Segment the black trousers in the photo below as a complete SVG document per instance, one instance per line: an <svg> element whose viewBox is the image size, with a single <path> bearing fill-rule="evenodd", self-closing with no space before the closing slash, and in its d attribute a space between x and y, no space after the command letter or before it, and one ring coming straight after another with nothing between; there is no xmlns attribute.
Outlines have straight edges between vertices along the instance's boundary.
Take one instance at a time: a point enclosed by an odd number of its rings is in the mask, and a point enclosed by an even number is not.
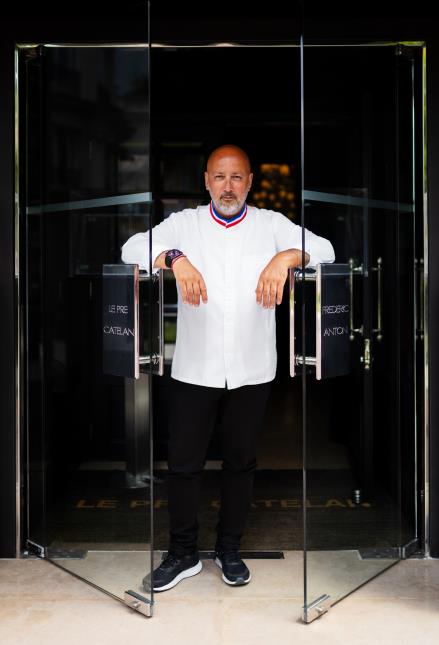
<svg viewBox="0 0 439 645"><path fill-rule="evenodd" d="M208 387L190 384L171 378L170 419L168 447L168 476L167 480L169 523L169 551L178 555L193 553L198 550L198 513L204 465L211 435L217 420L222 461L221 482L221 503L216 527L217 535L215 547L230 550L239 549L251 503L254 475L257 466L256 451L258 433L262 426L267 402L271 387L271 382L253 385L247 385L234 389Z"/></svg>

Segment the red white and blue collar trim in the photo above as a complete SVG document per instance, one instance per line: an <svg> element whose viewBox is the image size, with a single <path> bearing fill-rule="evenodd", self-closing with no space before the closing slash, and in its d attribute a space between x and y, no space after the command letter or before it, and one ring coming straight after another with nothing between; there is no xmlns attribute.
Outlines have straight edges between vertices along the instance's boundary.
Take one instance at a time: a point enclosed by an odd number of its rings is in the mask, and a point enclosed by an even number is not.
<svg viewBox="0 0 439 645"><path fill-rule="evenodd" d="M232 217L228 218L218 213L214 206L213 202L211 200L210 205L210 212L213 219L219 224L227 228L235 225L241 222L245 217L247 213L247 205L245 202L240 212Z"/></svg>

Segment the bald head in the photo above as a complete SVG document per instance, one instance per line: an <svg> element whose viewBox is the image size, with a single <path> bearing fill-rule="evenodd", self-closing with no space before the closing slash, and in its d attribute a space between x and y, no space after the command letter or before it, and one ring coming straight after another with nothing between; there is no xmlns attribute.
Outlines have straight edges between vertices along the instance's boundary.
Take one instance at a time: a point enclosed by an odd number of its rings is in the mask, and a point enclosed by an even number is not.
<svg viewBox="0 0 439 645"><path fill-rule="evenodd" d="M211 196L214 205L220 214L226 217L231 217L236 214L242 209L251 186L253 176L251 172L249 159L246 153L239 147L232 145L224 145L212 151L207 162L207 169L205 173L205 185Z"/></svg>
<svg viewBox="0 0 439 645"><path fill-rule="evenodd" d="M226 144L228 145L223 145L215 149L209 156L207 163L207 173L211 169L214 164L223 159L235 159L241 161L244 165L247 173L249 174L251 171L251 167L249 158L246 152L237 146L230 144Z"/></svg>

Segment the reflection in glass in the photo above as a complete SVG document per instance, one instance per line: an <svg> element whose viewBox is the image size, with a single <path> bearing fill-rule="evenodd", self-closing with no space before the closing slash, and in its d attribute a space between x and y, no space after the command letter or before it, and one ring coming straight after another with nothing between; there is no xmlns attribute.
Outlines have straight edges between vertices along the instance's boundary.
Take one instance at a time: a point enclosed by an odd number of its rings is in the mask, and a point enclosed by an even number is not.
<svg viewBox="0 0 439 645"><path fill-rule="evenodd" d="M304 59L305 153L304 225L332 240L337 262L350 266L350 374L317 381L313 369L307 368L306 383L305 472L305 621L318 616L311 603L327 595L331 605L400 559L416 538L415 456L416 432L415 355L415 223L413 102L415 93L412 70L414 59L400 58L395 47L305 47ZM314 314L316 304L310 299L306 301L307 325Z"/></svg>
<svg viewBox="0 0 439 645"><path fill-rule="evenodd" d="M148 94L148 49L144 47L39 47L35 56L26 58L23 93L27 103L26 174L25 245L28 378L27 393L29 512L28 538L45 548L47 557L121 599L129 588L151 600L151 595L142 588L142 578L150 571L152 559L151 506L152 501L150 399L149 366L143 366L138 380L102 373L102 266L121 263L121 247L127 238L150 227L152 205L149 191ZM147 310L150 295L148 291L143 296Z"/></svg>

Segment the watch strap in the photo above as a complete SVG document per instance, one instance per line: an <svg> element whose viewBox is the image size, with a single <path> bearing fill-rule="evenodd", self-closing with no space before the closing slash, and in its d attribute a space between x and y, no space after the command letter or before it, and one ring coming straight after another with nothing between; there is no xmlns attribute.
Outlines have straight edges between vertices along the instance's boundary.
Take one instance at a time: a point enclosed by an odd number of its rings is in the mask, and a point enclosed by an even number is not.
<svg viewBox="0 0 439 645"><path fill-rule="evenodd" d="M165 264L168 268L172 269L173 263L178 259L182 257L186 257L184 253L178 249L171 249L166 252L165 257Z"/></svg>

